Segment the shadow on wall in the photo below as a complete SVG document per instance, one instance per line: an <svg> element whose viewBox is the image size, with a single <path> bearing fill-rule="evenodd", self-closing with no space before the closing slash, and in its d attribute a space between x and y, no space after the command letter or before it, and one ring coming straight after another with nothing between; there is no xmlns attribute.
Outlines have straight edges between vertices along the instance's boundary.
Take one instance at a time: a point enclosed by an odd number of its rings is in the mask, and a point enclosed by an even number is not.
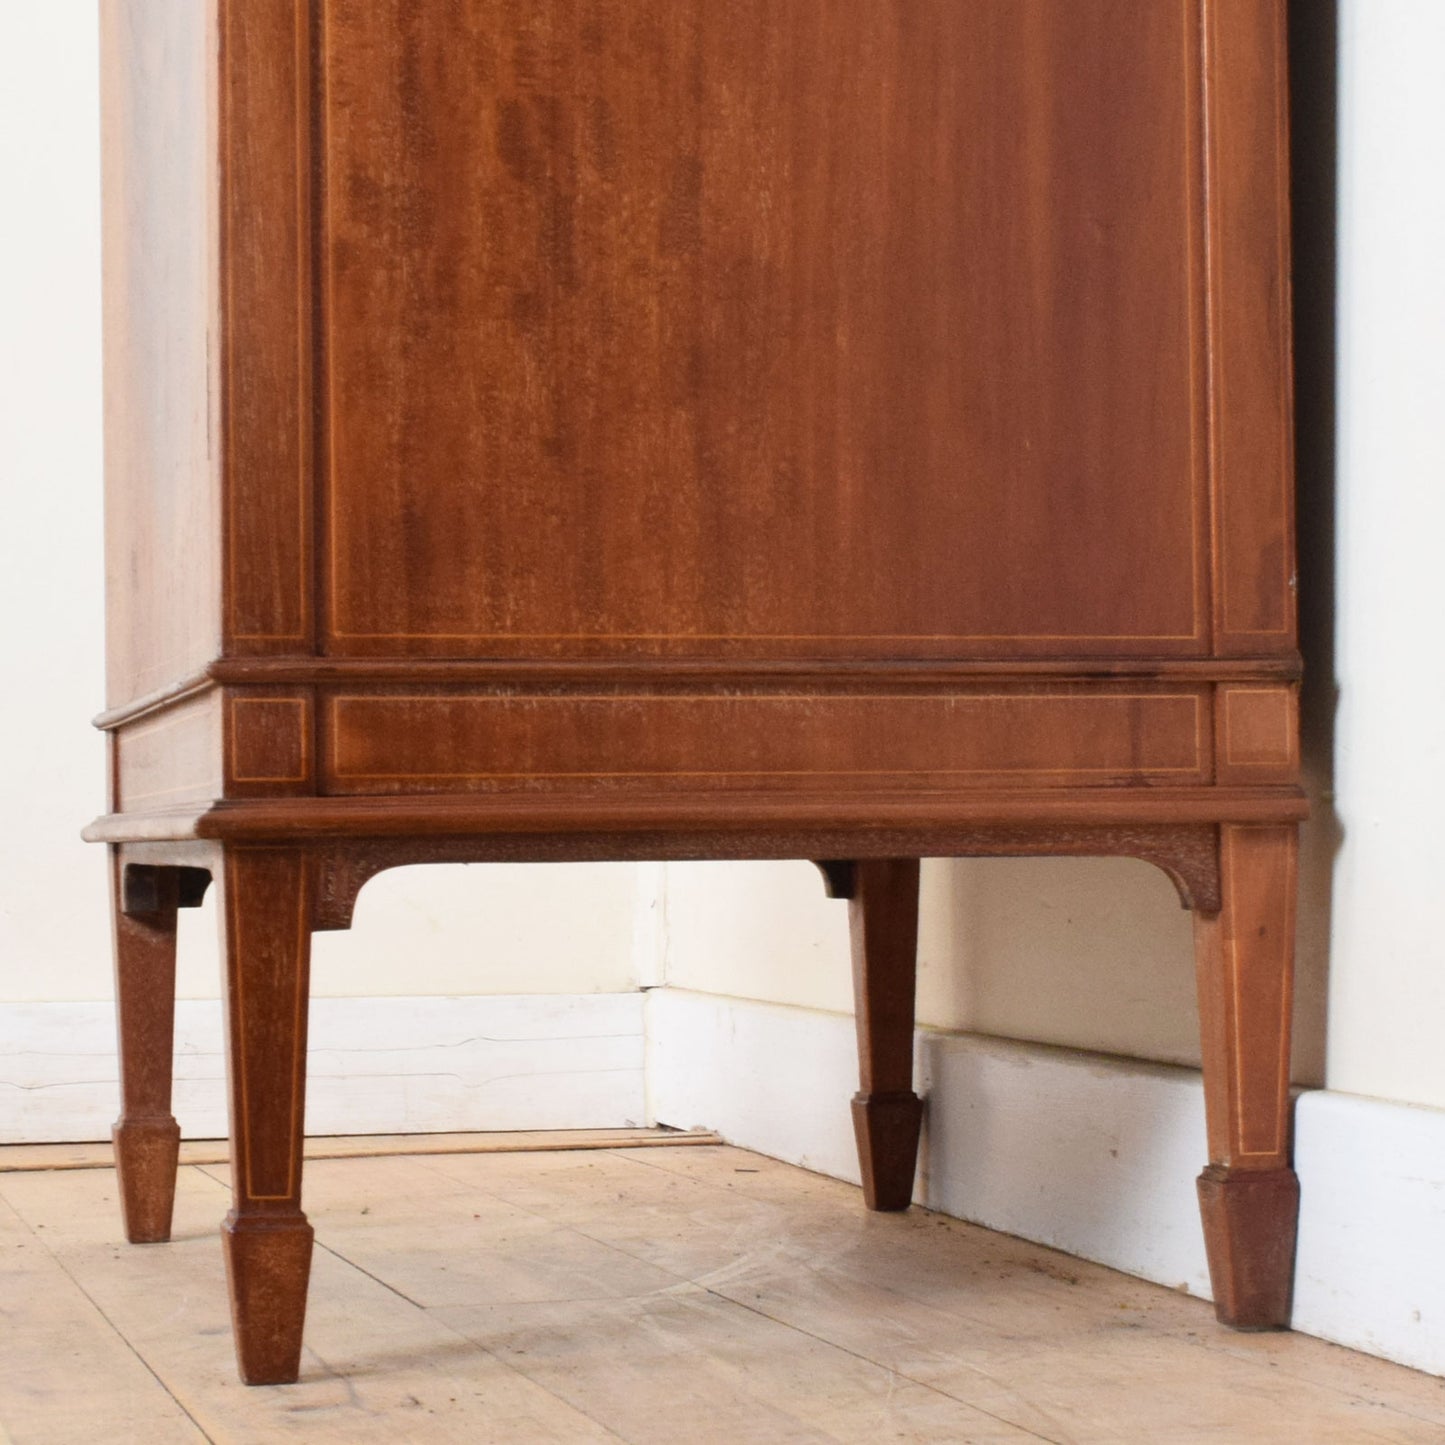
<svg viewBox="0 0 1445 1445"><path fill-rule="evenodd" d="M1289 0L1292 177L1293 305L1301 647L1306 665L1301 718L1305 782L1311 796L1312 816L1302 835L1295 1076L1300 1083L1323 1083L1326 1038L1327 987L1333 866L1343 837L1332 794L1337 692L1335 665L1337 103L1338 99L1338 0Z"/></svg>
<svg viewBox="0 0 1445 1445"><path fill-rule="evenodd" d="M920 951L920 1022L1187 1065L1199 1063L1191 925L1165 875L1135 860L943 861L926 872ZM1338 14L1336 0L1289 0L1294 268L1295 385L1301 647L1305 660L1302 724L1305 780L1313 815L1303 830L1293 1075L1298 1084L1323 1083L1332 873L1342 834L1331 796L1336 696L1334 653L1336 135Z"/></svg>

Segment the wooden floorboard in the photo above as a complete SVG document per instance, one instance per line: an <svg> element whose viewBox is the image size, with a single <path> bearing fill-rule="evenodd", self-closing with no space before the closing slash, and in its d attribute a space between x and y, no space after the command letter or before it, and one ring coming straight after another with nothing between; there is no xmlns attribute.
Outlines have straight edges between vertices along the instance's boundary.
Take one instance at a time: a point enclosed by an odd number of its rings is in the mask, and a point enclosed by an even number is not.
<svg viewBox="0 0 1445 1445"><path fill-rule="evenodd" d="M722 1143L720 1137L711 1130L622 1128L612 1129L441 1133L307 1138L304 1151L307 1160L460 1153L548 1152L628 1148L663 1148ZM0 1173L113 1167L113 1150L110 1142L14 1145L0 1146ZM223 1164L230 1155L226 1140L185 1140L180 1145L181 1164Z"/></svg>
<svg viewBox="0 0 1445 1445"><path fill-rule="evenodd" d="M0 1400L0 1441L43 1441L58 1445L119 1439L181 1445L206 1439L178 1402L42 1239L45 1222L29 1223L0 1198Z"/></svg>
<svg viewBox="0 0 1445 1445"><path fill-rule="evenodd" d="M134 1248L121 1243L113 1172L95 1167L13 1169L0 1175L0 1328L0 1439L23 1445L77 1442L517 1442L1031 1442L1432 1442L1445 1441L1445 1382L1297 1335L1240 1336L1220 1329L1206 1304L1059 1254L916 1209L903 1216L867 1215L855 1188L727 1146L488 1153L454 1152L312 1159L305 1196L318 1240L301 1383L249 1390L235 1381L217 1226L228 1201L224 1163L182 1167L172 1244Z"/></svg>

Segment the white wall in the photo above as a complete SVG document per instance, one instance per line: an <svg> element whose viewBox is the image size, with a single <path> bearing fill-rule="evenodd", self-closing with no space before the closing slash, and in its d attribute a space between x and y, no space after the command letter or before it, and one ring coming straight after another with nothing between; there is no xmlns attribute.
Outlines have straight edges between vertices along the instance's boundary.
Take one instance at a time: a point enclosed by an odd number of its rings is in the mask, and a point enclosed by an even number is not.
<svg viewBox="0 0 1445 1445"><path fill-rule="evenodd" d="M103 996L108 955L102 850L85 848L77 832L103 801L103 753L87 722L103 701L101 610L99 242L97 52L94 15L89 5L9 5L0 16L0 192L6 213L0 223L0 669L5 695L0 701L0 820L0 998L53 996Z"/></svg>
<svg viewBox="0 0 1445 1445"><path fill-rule="evenodd" d="M1445 669L1441 663L1445 592L1445 318L1445 93L1438 66L1445 49L1445 6L1434 0L1344 0L1341 13L1339 316L1338 711L1335 788L1343 835L1336 879L1330 987L1328 1077L1333 1088L1445 1107L1445 939L1441 910L1445 865L1440 819L1445 813Z"/></svg>

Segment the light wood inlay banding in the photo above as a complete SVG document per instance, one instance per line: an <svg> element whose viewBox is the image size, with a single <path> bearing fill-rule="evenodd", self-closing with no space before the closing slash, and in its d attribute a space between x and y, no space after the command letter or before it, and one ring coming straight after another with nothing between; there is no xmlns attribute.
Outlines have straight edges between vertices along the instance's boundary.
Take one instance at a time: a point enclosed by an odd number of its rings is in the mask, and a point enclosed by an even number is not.
<svg viewBox="0 0 1445 1445"><path fill-rule="evenodd" d="M312 536L310 128L311 121L310 6L307 0L221 0L221 70L220 141L222 200L220 236L222 293L225 610L227 640L240 652L277 652L310 640L312 627Z"/></svg>
<svg viewBox="0 0 1445 1445"><path fill-rule="evenodd" d="M1207 138L1209 370L1211 458L1215 504L1215 647L1222 652L1281 652L1293 646L1295 631L1295 578L1291 390L1284 5L1276 0L1202 0L1203 62Z"/></svg>

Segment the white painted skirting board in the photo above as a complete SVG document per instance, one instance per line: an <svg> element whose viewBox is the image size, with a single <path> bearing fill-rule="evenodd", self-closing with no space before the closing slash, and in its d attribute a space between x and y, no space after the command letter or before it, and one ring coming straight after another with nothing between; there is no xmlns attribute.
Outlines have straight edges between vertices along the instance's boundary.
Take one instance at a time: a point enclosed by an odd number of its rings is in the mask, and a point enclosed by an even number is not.
<svg viewBox="0 0 1445 1445"><path fill-rule="evenodd" d="M643 994L312 999L306 1123L311 1134L344 1134L607 1128L645 1122ZM0 1003L0 1143L67 1142L107 1138L118 1109L114 1009L107 1003ZM175 1110L186 1138L216 1138L227 1132L219 1002L182 1000L177 1006Z"/></svg>
<svg viewBox="0 0 1445 1445"><path fill-rule="evenodd" d="M1301 1178L1302 1200L1294 1314L1297 1329L1439 1375L1445 1373L1445 1111L1321 1090L1300 1095L1295 1112L1295 1164Z"/></svg>
<svg viewBox="0 0 1445 1445"><path fill-rule="evenodd" d="M1193 1180L1205 1160L1202 1086L1196 1071L976 1036L919 1031L915 1059L918 1087L929 1097L916 1199L933 1208L1208 1298L1209 1290ZM1300 1330L1441 1375L1445 1366L1445 1112L1318 1091L1302 1095L1296 1107L1296 1159L1303 1195L1294 1320ZM856 1183L858 1178L848 1101L857 1084L854 1031L851 1017L671 989L648 993L648 1077L652 1118L661 1125L713 1127L731 1142Z"/></svg>

